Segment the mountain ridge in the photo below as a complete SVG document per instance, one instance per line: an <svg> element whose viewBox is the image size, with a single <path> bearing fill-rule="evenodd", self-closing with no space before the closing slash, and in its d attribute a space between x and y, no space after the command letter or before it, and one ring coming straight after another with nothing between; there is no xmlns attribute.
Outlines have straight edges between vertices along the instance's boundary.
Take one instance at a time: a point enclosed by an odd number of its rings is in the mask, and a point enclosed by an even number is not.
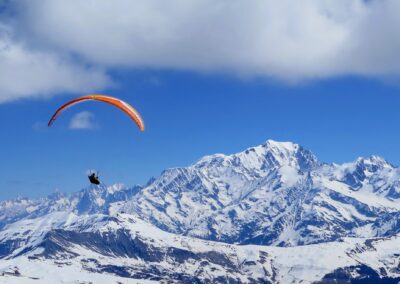
<svg viewBox="0 0 400 284"><path fill-rule="evenodd" d="M296 247L275 247L248 245L235 245L209 241L167 233L130 214L119 214L112 216L101 214L81 215L65 212L54 212L46 216L19 221L0 232L0 252L4 253L6 249L14 248L10 255L0 255L0 279L6 283L46 283L83 282L108 283L118 281L122 283L328 283L339 280L359 279L359 283L368 278L369 283L398 283L400 276L397 263L400 246L400 237L364 239L360 238L345 238L339 241Z"/></svg>
<svg viewBox="0 0 400 284"><path fill-rule="evenodd" d="M363 283L398 283L400 279L398 264L400 245L400 170L379 156L357 159L351 163L337 164L320 162L312 152L294 143L270 141L231 155L218 154L206 156L189 166L167 169L143 186L125 187L121 185L92 185L70 195L58 192L39 199L20 198L0 202L0 280L9 283L35 283L39 278L42 283L80 282L111 283L260 283L335 283L339 281Z"/></svg>
<svg viewBox="0 0 400 284"><path fill-rule="evenodd" d="M186 168L176 168L163 172L159 178L138 193L133 199L125 204L123 211L137 214L155 225L174 233L231 243L246 243L283 246L322 242L348 236L372 237L377 235L358 235L355 231L349 231L349 226L354 230L362 225L367 225L368 217L380 218L382 213L389 214L398 209L399 170L382 158L375 156L357 159L353 162L340 165L321 163L311 152L296 144L289 142L278 142L269 140L263 144L232 155L219 154L207 156ZM320 226L325 226L324 231L330 233L329 237L318 232ZM299 236L289 236L290 230ZM306 234L314 237L304 240ZM286 216L279 216L281 212L287 212ZM319 212L314 211L318 205ZM303 221L308 216L308 222Z"/></svg>
<svg viewBox="0 0 400 284"><path fill-rule="evenodd" d="M267 140L265 143L231 155L219 154L205 156L189 166L172 168L163 171L158 178L150 179L146 185L127 188L120 185L108 187L104 185L88 187L76 193L69 195L58 193L48 197L34 200L25 198L0 202L0 223L1 227L24 218L35 218L52 212L63 211L75 212L79 214L112 214L124 212L136 215L158 227L169 232L230 243L290 246L330 241L343 237L374 237L387 236L400 230L395 221L396 212L400 207L398 200L400 196L400 170L382 158L376 155L366 158L357 158L354 162L339 164L320 162L312 152L295 143ZM387 227L385 232L381 227Z"/></svg>

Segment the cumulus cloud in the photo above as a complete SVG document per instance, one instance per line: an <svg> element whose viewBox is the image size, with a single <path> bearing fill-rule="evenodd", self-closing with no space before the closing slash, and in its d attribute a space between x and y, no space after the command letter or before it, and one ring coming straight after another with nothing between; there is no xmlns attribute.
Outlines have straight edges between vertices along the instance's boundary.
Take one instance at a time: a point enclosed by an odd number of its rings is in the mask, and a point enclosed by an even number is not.
<svg viewBox="0 0 400 284"><path fill-rule="evenodd" d="M275 77L287 80L296 80L352 74L372 76L397 75L400 71L400 37L397 28L400 23L400 2L396 0L375 1L353 0L306 0L302 1L276 0L233 1L229 0L150 0L82 1L78 0L62 1L39 0L35 1L22 1L25 26L35 38L80 55L97 64L111 66L170 68L199 71L218 71Z"/></svg>
<svg viewBox="0 0 400 284"><path fill-rule="evenodd" d="M0 24L0 103L22 98L31 97L44 97L53 95L64 92L86 92L104 88L111 84L111 80L101 68L90 68L86 66L54 52L32 49L17 41L12 36L12 30L6 26Z"/></svg>
<svg viewBox="0 0 400 284"><path fill-rule="evenodd" d="M285 0L169 0L113 0L84 1L78 0L61 1L45 0L12 0L14 20L7 21L14 31L12 39L0 35L0 102L32 95L47 95L59 92L80 92L93 89L101 89L108 85L110 80L104 71L119 67L188 70L199 72L225 72L238 75L270 77L288 81L297 81L347 75L378 77L396 76L400 75L400 33L396 30L400 23L400 0L305 0L301 1Z"/></svg>
<svg viewBox="0 0 400 284"><path fill-rule="evenodd" d="M85 111L78 113L73 116L69 124L69 128L72 129L94 129L98 127L98 126L95 122L94 118L95 118L94 114L88 111Z"/></svg>

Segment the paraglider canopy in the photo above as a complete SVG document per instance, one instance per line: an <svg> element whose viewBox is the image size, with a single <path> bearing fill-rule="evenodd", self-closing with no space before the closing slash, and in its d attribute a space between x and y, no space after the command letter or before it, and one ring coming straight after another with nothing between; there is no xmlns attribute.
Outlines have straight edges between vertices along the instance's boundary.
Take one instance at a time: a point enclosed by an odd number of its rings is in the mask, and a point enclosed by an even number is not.
<svg viewBox="0 0 400 284"><path fill-rule="evenodd" d="M143 120L139 114L132 106L125 102L121 100L114 97L103 95L95 94L91 94L74 99L66 103L56 110L56 111L51 118L48 123L48 127L50 127L62 112L68 108L79 103L86 101L92 100L104 102L112 105L120 109L126 113L136 124L141 131L144 131L144 124Z"/></svg>

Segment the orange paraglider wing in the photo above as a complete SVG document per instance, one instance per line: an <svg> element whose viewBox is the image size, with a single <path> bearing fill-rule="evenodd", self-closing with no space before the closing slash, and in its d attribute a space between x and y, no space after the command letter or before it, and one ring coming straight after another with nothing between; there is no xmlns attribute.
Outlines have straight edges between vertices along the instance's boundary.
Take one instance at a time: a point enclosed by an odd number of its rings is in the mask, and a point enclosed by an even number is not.
<svg viewBox="0 0 400 284"><path fill-rule="evenodd" d="M68 108L84 101L93 100L104 102L112 105L119 108L127 114L136 124L141 131L144 131L144 123L141 117L137 111L133 107L127 103L119 99L110 96L95 94L91 94L93 95L88 95L77 98L70 101L61 106L52 116L48 123L48 127L50 127L62 112Z"/></svg>

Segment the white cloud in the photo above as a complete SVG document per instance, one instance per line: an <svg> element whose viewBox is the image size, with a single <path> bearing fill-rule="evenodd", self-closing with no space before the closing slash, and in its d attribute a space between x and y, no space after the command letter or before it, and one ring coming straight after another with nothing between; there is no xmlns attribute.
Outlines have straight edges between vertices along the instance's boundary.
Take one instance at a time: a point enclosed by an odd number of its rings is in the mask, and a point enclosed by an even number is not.
<svg viewBox="0 0 400 284"><path fill-rule="evenodd" d="M111 84L110 78L99 68L89 68L83 65L73 61L54 52L48 52L41 50L34 50L28 47L12 38L11 29L3 25L0 25L0 103L27 97L45 97L54 95L63 92L87 92L103 88Z"/></svg>
<svg viewBox="0 0 400 284"><path fill-rule="evenodd" d="M84 93L95 90L100 90L110 85L110 79L104 71L120 67L189 70L200 72L224 72L237 75L271 77L287 81L295 81L345 75L357 75L375 77L399 76L400 72L400 34L397 30L400 25L400 0L371 1L359 0L234 0L113 0L84 1L80 0L59 1L47 0L20 0L12 2L14 20L7 19L8 27L0 26L0 102L33 96L49 96L63 92L75 92Z"/></svg>
<svg viewBox="0 0 400 284"><path fill-rule="evenodd" d="M69 124L69 128L72 129L94 129L98 127L98 126L95 122L94 118L95 118L94 114L88 111L85 111L78 113L73 116Z"/></svg>
<svg viewBox="0 0 400 284"><path fill-rule="evenodd" d="M241 74L269 76L287 80L298 80L351 74L373 76L398 75L400 71L400 37L397 28L400 23L400 0L375 1L353 0L305 0L301 1L285 0L190 0L146 0L85 1L77 0L63 1L39 0L35 1L22 1L23 13L25 21L24 27L38 40L80 55L94 63L111 67L118 66L185 69L197 71L221 71Z"/></svg>

